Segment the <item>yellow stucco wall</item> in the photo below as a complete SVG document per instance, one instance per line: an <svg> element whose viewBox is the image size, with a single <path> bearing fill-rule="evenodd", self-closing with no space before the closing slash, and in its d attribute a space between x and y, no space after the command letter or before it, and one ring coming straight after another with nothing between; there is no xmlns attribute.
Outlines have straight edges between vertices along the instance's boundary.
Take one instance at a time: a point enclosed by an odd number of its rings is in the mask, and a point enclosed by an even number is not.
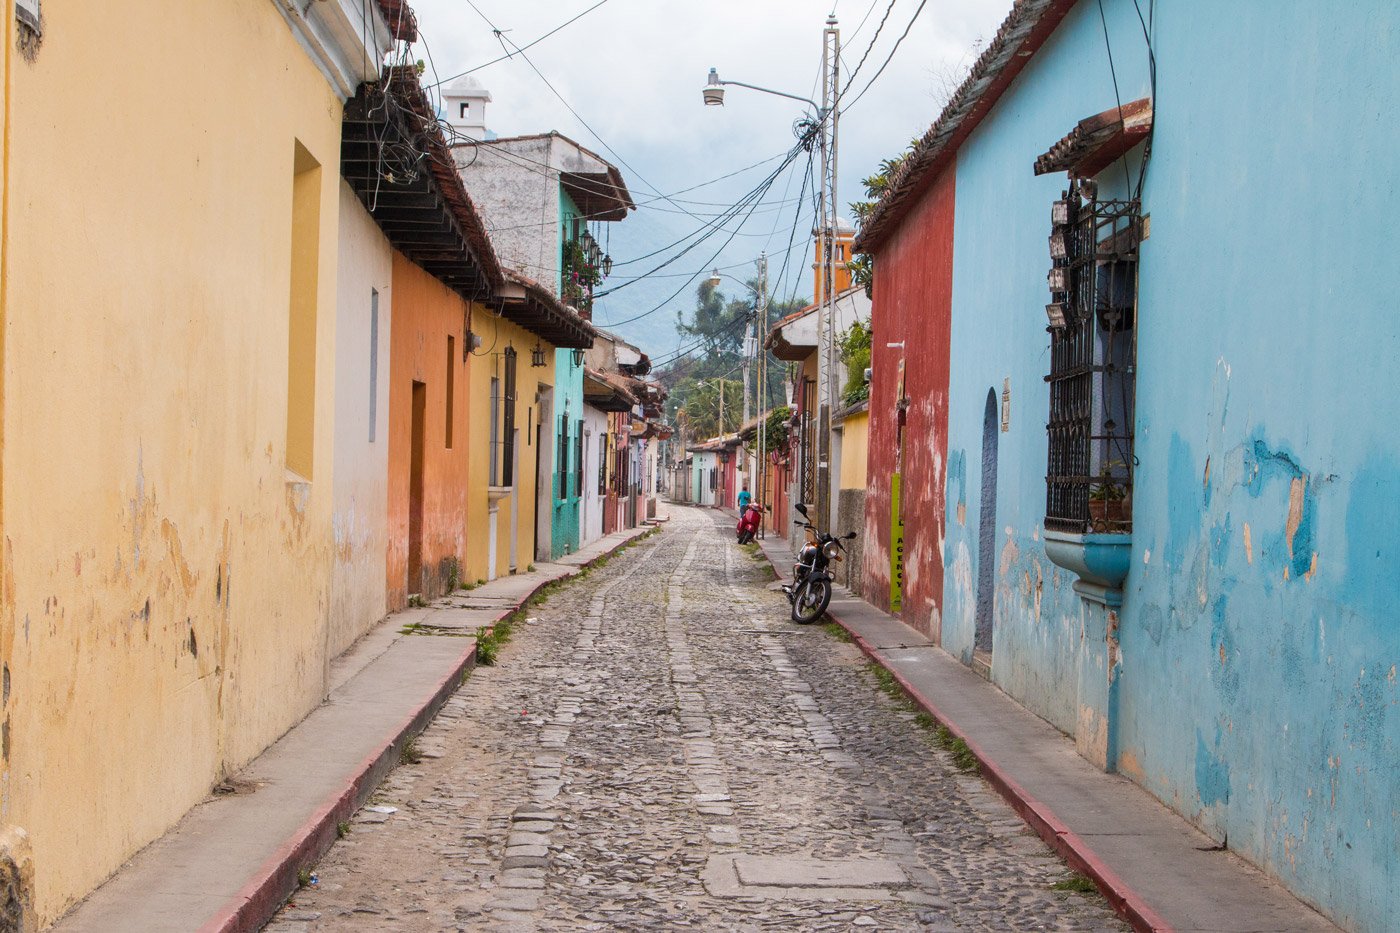
<svg viewBox="0 0 1400 933"><path fill-rule="evenodd" d="M247 762L318 703L325 689L331 545L331 437L340 102L268 0L142 0L138 3L44 0L44 41L34 61L12 61L7 236L4 246L3 574L0 578L0 657L9 675L8 754L0 765L0 820L28 831L34 847L37 919L46 924L174 822L225 773ZM320 165L313 345L312 482L290 483L287 468L289 321L294 150L298 141Z"/></svg>
<svg viewBox="0 0 1400 933"><path fill-rule="evenodd" d="M469 398L472 424L478 426L472 440L468 485L466 581L482 580L510 574L510 497L499 499L496 518L497 547L495 573L488 573L490 522L488 489L490 474L491 379L494 374L504 381L503 351L512 346L517 354L517 392L515 422L519 432L519 469L515 478L517 554L517 572L523 572L533 561L536 508L536 463L538 452L534 435L540 414L535 398L539 385L554 385L554 346L541 341L545 362L543 367L531 366L531 352L538 342L535 335L479 306L474 309L472 329L483 341L469 361Z"/></svg>
<svg viewBox="0 0 1400 933"><path fill-rule="evenodd" d="M864 411L847 416L841 423L842 431L839 486L840 489L865 489L868 445L868 412Z"/></svg>

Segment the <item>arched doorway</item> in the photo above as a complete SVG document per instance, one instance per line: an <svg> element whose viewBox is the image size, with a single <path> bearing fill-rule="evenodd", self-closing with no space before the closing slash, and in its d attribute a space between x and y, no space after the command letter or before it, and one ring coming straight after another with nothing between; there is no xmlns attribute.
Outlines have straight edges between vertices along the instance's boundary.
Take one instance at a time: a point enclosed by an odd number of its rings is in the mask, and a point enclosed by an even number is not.
<svg viewBox="0 0 1400 933"><path fill-rule="evenodd" d="M998 414L996 390L989 389L985 407L982 445L981 482L978 534L978 567L974 651L988 661L993 647L994 596L995 588L995 562L998 437Z"/></svg>

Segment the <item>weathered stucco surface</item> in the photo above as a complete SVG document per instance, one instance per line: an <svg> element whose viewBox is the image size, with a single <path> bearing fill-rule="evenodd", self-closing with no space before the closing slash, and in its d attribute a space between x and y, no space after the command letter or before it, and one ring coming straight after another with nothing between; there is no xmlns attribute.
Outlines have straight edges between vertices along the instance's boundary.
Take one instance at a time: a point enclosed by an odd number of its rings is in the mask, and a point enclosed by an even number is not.
<svg viewBox="0 0 1400 933"><path fill-rule="evenodd" d="M392 324L389 405L387 600L390 610L404 608L411 593L430 598L441 594L454 576L461 580L462 561L466 553L468 473L471 420L469 416L467 374L462 348L469 324L470 306L459 296L395 250L392 271ZM425 390L422 482L421 575L416 581L409 578L410 494L414 383L421 383ZM452 372L452 445L447 442L449 368ZM448 338L453 340L453 353L448 352Z"/></svg>
<svg viewBox="0 0 1400 933"><path fill-rule="evenodd" d="M896 469L899 365L902 358L908 407L902 442L902 511L904 524L905 560L902 619L935 639L939 638L944 576L944 485L948 406L949 337L947 324L952 292L955 183L953 171L947 171L932 183L906 221L879 252L874 290L872 360L864 552L865 598L883 608L889 608L890 540L890 476Z"/></svg>
<svg viewBox="0 0 1400 933"><path fill-rule="evenodd" d="M1142 208L1152 218L1139 269L1136 455L1131 568L1116 618L1071 591L1073 576L1050 565L1043 548L1047 347L1044 312L1049 208L1065 176L1033 177L1030 162L1080 120L1115 101L1097 5L1077 6L959 153L946 518L949 571L945 585L944 645L966 658L973 640L984 400L1010 378L1010 425L998 440L993 678L1007 692L1075 737L1082 753L1129 776L1350 929L1386 929L1400 910L1400 791L1393 771L1400 740L1395 526L1400 522L1400 451L1393 361L1400 352L1392 307L1397 275L1387 245L1400 194L1371 180L1396 146L1400 86L1393 65L1400 10L1379 0L1335 8L1224 9L1196 0L1156 11L1159 107ZM1126 102L1151 91L1140 23L1130 0L1104 0L1120 96ZM1117 163L1100 177L1101 192L1121 197L1126 171ZM1141 153L1128 158L1126 180L1136 180Z"/></svg>
<svg viewBox="0 0 1400 933"><path fill-rule="evenodd" d="M324 694L332 561L332 441L340 103L270 3L152 1L141 5L46 3L44 42L32 61L11 61L11 119L26 130L10 140L5 284L2 610L0 644L6 683L3 711L8 737L0 767L0 819L27 832L33 850L36 918L46 924L310 710ZM309 483L289 483L286 468L289 303L294 149L298 141L319 164L313 305L318 323L309 352L316 371L310 440L316 465ZM159 55L116 54L152 46L152 23L186 41L160 44Z"/></svg>
<svg viewBox="0 0 1400 933"><path fill-rule="evenodd" d="M386 614L385 558L388 541L387 525L392 248L348 185L339 184L340 214L335 352L334 508L333 521L335 559L327 653L334 658Z"/></svg>

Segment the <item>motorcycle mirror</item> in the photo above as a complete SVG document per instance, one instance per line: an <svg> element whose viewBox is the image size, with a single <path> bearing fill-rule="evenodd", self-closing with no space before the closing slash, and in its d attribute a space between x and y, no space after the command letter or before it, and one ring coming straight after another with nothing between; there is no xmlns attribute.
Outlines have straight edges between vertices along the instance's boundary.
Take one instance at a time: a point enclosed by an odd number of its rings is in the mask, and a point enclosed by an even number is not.
<svg viewBox="0 0 1400 933"><path fill-rule="evenodd" d="M852 531L843 536L847 540L854 540L857 536L857 532Z"/></svg>
<svg viewBox="0 0 1400 933"><path fill-rule="evenodd" d="M805 518L808 516L807 510L804 504L799 503L794 506L794 510Z"/></svg>

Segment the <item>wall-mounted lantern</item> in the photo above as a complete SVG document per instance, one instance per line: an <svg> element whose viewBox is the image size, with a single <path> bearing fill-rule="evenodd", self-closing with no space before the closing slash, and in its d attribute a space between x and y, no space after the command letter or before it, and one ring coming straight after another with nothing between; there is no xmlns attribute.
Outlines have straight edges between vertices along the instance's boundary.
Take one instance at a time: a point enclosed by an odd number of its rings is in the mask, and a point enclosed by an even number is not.
<svg viewBox="0 0 1400 933"><path fill-rule="evenodd" d="M545 366L545 352L537 338L537 346L531 350L531 365L536 368Z"/></svg>
<svg viewBox="0 0 1400 933"><path fill-rule="evenodd" d="M574 366L582 366L584 361L584 350L576 348L572 352L572 358Z"/></svg>
<svg viewBox="0 0 1400 933"><path fill-rule="evenodd" d="M610 255L604 255L602 262L602 268L604 276L610 276L613 268L613 262Z"/></svg>

